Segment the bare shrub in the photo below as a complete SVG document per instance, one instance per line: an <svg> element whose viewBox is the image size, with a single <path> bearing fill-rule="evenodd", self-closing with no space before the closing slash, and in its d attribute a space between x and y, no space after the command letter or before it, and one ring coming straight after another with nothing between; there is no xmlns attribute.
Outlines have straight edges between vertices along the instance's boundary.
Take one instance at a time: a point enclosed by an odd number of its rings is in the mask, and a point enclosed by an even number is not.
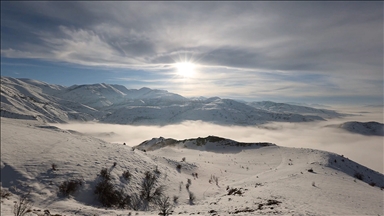
<svg viewBox="0 0 384 216"><path fill-rule="evenodd" d="M211 175L210 180L209 178L209 183L211 183L215 182L216 185L218 185L218 181L219 181L218 177L214 175Z"/></svg>
<svg viewBox="0 0 384 216"><path fill-rule="evenodd" d="M25 194L20 195L18 200L16 201L15 202L13 211L14 215L15 216L24 216L28 211L31 207L32 206L30 200L29 201L28 197L30 194L30 192L28 192Z"/></svg>
<svg viewBox="0 0 384 216"><path fill-rule="evenodd" d="M184 156L182 159L182 162L185 162L186 158Z"/></svg>
<svg viewBox="0 0 384 216"><path fill-rule="evenodd" d="M122 175L126 180L130 180L132 175L129 171L130 170L125 170L127 171L124 171Z"/></svg>
<svg viewBox="0 0 384 216"><path fill-rule="evenodd" d="M134 210L136 211L140 210L140 209L142 205L142 200L141 200L139 195L135 194L134 193L131 197L130 207Z"/></svg>
<svg viewBox="0 0 384 216"><path fill-rule="evenodd" d="M179 197L175 195L173 197L173 202L177 204L178 202Z"/></svg>
<svg viewBox="0 0 384 216"><path fill-rule="evenodd" d="M193 195L195 194L189 191L189 201L191 205L193 205L196 199L195 195Z"/></svg>
<svg viewBox="0 0 384 216"><path fill-rule="evenodd" d="M77 179L71 179L73 180L68 180L63 182L58 186L59 188L59 192L63 194L65 196L73 195L78 189L82 184L82 181Z"/></svg>
<svg viewBox="0 0 384 216"><path fill-rule="evenodd" d="M0 189L1 199L8 199L11 195L11 194L7 189L1 188Z"/></svg>
<svg viewBox="0 0 384 216"><path fill-rule="evenodd" d="M52 170L55 171L57 170L57 164L53 163L51 165Z"/></svg>
<svg viewBox="0 0 384 216"><path fill-rule="evenodd" d="M243 193L245 193L240 190L242 189L235 188L231 188L228 190L228 194L226 195L238 195L242 196Z"/></svg>
<svg viewBox="0 0 384 216"><path fill-rule="evenodd" d="M148 171L147 171L141 185L141 189L140 194L141 192L141 198L149 202L154 201L158 198L162 196L164 191L164 186L160 186L156 188L155 187L156 184L158 180L158 177L150 172Z"/></svg>
<svg viewBox="0 0 384 216"><path fill-rule="evenodd" d="M154 171L155 173L159 175L160 173L161 175L161 173L158 168L158 167L157 165Z"/></svg>
<svg viewBox="0 0 384 216"><path fill-rule="evenodd" d="M159 215L167 216L171 214L173 209L173 206L169 200L170 200L168 196L161 196L157 201L156 199L156 204L158 207L158 208L160 211Z"/></svg>
<svg viewBox="0 0 384 216"><path fill-rule="evenodd" d="M116 167L117 163L118 162L114 162L113 165L113 167Z"/></svg>

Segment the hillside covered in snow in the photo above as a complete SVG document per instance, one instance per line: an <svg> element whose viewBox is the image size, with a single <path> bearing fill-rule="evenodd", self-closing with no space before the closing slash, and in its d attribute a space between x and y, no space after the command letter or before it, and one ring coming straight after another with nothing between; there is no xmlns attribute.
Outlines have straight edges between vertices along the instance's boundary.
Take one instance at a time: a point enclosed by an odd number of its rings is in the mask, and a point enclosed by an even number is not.
<svg viewBox="0 0 384 216"><path fill-rule="evenodd" d="M336 127L350 132L368 136L384 136L384 124L377 122L373 121L365 122L352 121L348 121L341 124L335 125L330 125L330 127Z"/></svg>
<svg viewBox="0 0 384 216"><path fill-rule="evenodd" d="M246 143L215 136L178 140L163 137L150 139L133 147L119 143L110 143L73 131L65 130L34 120L14 119L1 117L1 148L1 183L2 191L1 215L12 215L13 206L19 204L19 197L31 193L26 197L33 202L28 205L29 215L41 215L48 211L53 215L158 215L162 206L175 215L360 215L383 215L384 178L383 174L372 170L341 155L323 151L304 148L290 148L264 142ZM143 193L143 187L149 183L148 179L153 179L153 186L148 193ZM112 192L107 194L103 193L101 189ZM111 202L102 201L106 196ZM166 201L163 206L158 200ZM147 194L150 199L146 202ZM116 199L121 201L112 203Z"/></svg>
<svg viewBox="0 0 384 216"><path fill-rule="evenodd" d="M336 118L344 116L336 111L264 101L251 103L241 102L229 99L222 99L218 97L206 98L202 97L189 99L177 94L162 90L156 90L147 88L135 89L128 89L124 86L107 84L76 85L68 87L50 84L39 81L27 79L19 79L7 77L1 77L1 116L10 118L23 119L37 119L51 123L56 122L60 123L72 121L96 121L104 123L110 123L136 125L165 125L179 123L185 121L202 121L225 125L255 125L270 122L306 122L324 120L328 118Z"/></svg>

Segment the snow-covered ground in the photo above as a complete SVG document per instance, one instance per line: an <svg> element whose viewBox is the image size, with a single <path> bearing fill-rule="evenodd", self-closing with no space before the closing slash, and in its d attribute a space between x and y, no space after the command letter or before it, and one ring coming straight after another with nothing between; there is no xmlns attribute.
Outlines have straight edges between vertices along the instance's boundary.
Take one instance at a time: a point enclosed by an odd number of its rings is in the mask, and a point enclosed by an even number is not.
<svg viewBox="0 0 384 216"><path fill-rule="evenodd" d="M215 138L211 139L192 139L180 141L174 140L171 145L164 144L163 138L150 139L145 146L146 152L142 151L138 147L133 151L131 146L107 142L75 131L63 130L36 120L1 118L1 186L14 194L8 199L2 199L1 208L1 215L13 215L12 210L18 195L31 191L32 206L30 215L42 215L47 208L52 214L67 215L157 215L159 211L154 207L146 211L135 211L128 209L103 208L98 201L94 193L95 186L100 179L98 174L102 168L107 168L111 175L111 181L117 189L129 194L138 193L145 171L153 171L157 168L160 172L158 185L165 185L165 194L173 199L174 195L179 197L174 209L174 215L270 215L274 214L287 215L383 215L384 191L380 189L384 184L384 177L382 173L376 172L341 155L313 149L284 147L271 144L259 144L245 145L232 140ZM58 185L68 179L81 179L82 185L76 193L68 198L58 195ZM186 186L189 178L191 182L188 190L196 196L196 200L191 204ZM127 170L131 171L132 177L129 181L122 178L122 173ZM242 195L228 195L231 190L237 192ZM156 143L164 146L150 149ZM52 164L57 164L57 169L52 171ZM356 174L361 174L362 180L355 178ZM254 140L254 142L261 142L266 140ZM198 177L191 175L198 172ZM176 168L179 163L181 168Z"/></svg>

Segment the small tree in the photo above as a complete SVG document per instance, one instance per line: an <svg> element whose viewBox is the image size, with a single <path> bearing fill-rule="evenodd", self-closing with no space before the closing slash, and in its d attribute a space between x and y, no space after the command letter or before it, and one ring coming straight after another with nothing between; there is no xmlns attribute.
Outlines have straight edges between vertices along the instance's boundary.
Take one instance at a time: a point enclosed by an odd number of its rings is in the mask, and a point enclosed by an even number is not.
<svg viewBox="0 0 384 216"><path fill-rule="evenodd" d="M156 201L156 199L162 196L164 191L164 186L160 186L156 188L155 188L158 178L157 176L148 171L147 171L141 185L141 198L148 202L155 201Z"/></svg>

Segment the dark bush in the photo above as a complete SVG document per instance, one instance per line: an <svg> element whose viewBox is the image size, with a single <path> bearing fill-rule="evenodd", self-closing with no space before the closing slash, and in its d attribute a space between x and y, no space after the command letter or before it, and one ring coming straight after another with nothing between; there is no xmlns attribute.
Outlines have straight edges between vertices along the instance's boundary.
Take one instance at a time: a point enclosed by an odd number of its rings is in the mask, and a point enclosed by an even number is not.
<svg viewBox="0 0 384 216"><path fill-rule="evenodd" d="M174 203L178 203L178 201L179 197L175 195L173 197L173 201Z"/></svg>
<svg viewBox="0 0 384 216"><path fill-rule="evenodd" d="M111 177L110 173L109 173L107 168L102 168L100 172L100 176L104 179L106 180L110 180L111 178Z"/></svg>
<svg viewBox="0 0 384 216"><path fill-rule="evenodd" d="M194 194L195 193L189 192L189 201L191 205L193 205L196 198Z"/></svg>
<svg viewBox="0 0 384 216"><path fill-rule="evenodd" d="M52 170L55 171L57 170L57 164L53 163L51 165Z"/></svg>
<svg viewBox="0 0 384 216"><path fill-rule="evenodd" d="M307 170L309 171L308 172L314 173L312 172L314 172L312 168Z"/></svg>
<svg viewBox="0 0 384 216"><path fill-rule="evenodd" d="M130 170L125 170L127 171L124 171L122 175L126 180L130 180L132 175L129 171Z"/></svg>
<svg viewBox="0 0 384 216"><path fill-rule="evenodd" d="M182 166L180 165L182 164L179 164L175 167L179 170L180 170Z"/></svg>
<svg viewBox="0 0 384 216"><path fill-rule="evenodd" d="M357 171L354 175L354 177L360 180L363 180L364 179L364 175L358 172Z"/></svg>
<svg viewBox="0 0 384 216"><path fill-rule="evenodd" d="M122 191L119 191L115 189L113 184L110 181L111 177L110 174L106 168L103 168L100 172L101 181L96 185L94 193L98 195L98 199L103 206L108 207L113 207L124 208L131 205L131 198L129 195L125 195Z"/></svg>
<svg viewBox="0 0 384 216"><path fill-rule="evenodd" d="M61 193L65 196L73 195L78 189L82 184L82 182L81 180L73 179L71 180L69 180L65 181L59 185L59 192Z"/></svg>
<svg viewBox="0 0 384 216"><path fill-rule="evenodd" d="M376 183L372 182L368 184L373 187L376 186Z"/></svg>
<svg viewBox="0 0 384 216"><path fill-rule="evenodd" d="M98 195L98 199L103 206L108 207L114 207L123 208L130 205L130 196L128 195L124 195L124 193L115 189L114 190L114 186L108 179L104 179L101 181L96 185L94 193Z"/></svg>

